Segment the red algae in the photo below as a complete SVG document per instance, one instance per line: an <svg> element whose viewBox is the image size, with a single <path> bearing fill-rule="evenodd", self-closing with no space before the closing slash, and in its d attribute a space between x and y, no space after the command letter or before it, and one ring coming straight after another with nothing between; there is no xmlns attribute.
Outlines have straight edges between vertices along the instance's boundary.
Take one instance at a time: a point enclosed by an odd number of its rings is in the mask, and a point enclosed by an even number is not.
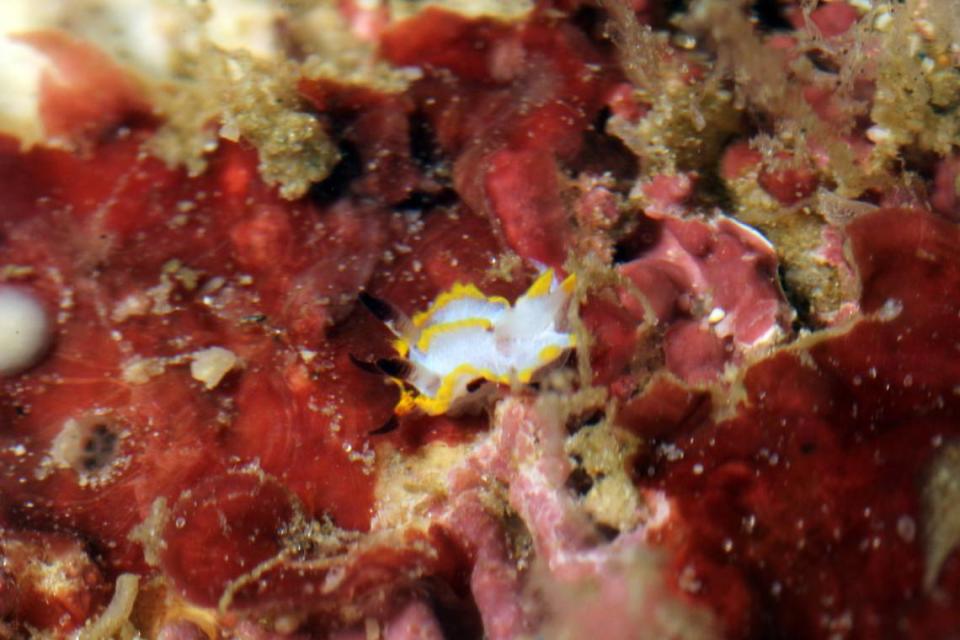
<svg viewBox="0 0 960 640"><path fill-rule="evenodd" d="M708 220L676 219L650 208L648 215L654 216L656 241L633 260L625 263L620 268L655 314L654 321L669 327L664 338L666 369L688 383L715 379L728 361L741 361L746 354L776 342L784 335L790 314L786 308L775 275L776 257L772 247L757 233L728 219ZM627 297L627 302L637 309L637 301Z"/></svg>
<svg viewBox="0 0 960 640"><path fill-rule="evenodd" d="M281 546L277 537L283 523L292 519L293 508L288 497L278 484L266 482L252 473L231 473L207 478L182 494L172 508L162 535L163 543L161 562L163 569L191 600L207 606L215 605L228 584L249 571L248 563L254 566L276 555ZM228 522L230 527L224 527L221 522Z"/></svg>
<svg viewBox="0 0 960 640"><path fill-rule="evenodd" d="M0 589L5 617L12 615L37 628L65 631L83 623L103 601L107 592L104 577L79 540L63 534L31 532L16 533L5 532L0 554L4 561L3 585Z"/></svg>
<svg viewBox="0 0 960 640"><path fill-rule="evenodd" d="M639 482L663 488L676 499L680 515L666 540L686 538L676 562L697 577L699 595L709 600L737 584L741 597L723 609L728 627L746 635L767 633L785 623L802 637L817 637L841 624L858 629L858 637L881 637L892 615L901 629L921 637L945 633L954 623L951 603L927 600L921 582L923 562L917 530L923 519L916 487L939 444L956 436L953 361L946 346L957 339L953 318L959 310L952 303L960 264L951 243L957 231L920 212L886 210L859 219L850 230L863 281L863 307L878 317L862 321L834 337L817 340L797 353L783 353L750 367L744 382L748 396L745 407L734 420L702 424L665 438L685 453L682 462L638 461Z"/></svg>
<svg viewBox="0 0 960 640"><path fill-rule="evenodd" d="M275 72L289 90L253 128L230 127L230 110L213 109L197 140L223 135L188 172L150 155L164 119L154 107L163 81L115 60L81 35L49 29L14 35L52 60L37 84L40 142L0 136L0 282L28 293L51 319L50 344L33 361L0 380L0 637L85 632L134 573L141 587L122 633L197 640L215 633L253 638L581 638L814 638L949 637L960 625L953 457L959 428L960 260L955 153L890 113L891 95L910 95L909 110L944 124L954 100L949 25L885 6L864 10L844 2L752 4L754 13L703 0L675 15L649 2L534 2L518 12L479 1L415 9L400 1L375 9L350 1L322 11L284 5L267 33L284 46L231 60ZM577 277L570 316L578 349L527 384L504 385L473 415L403 415L386 434L400 389L356 364L395 356L391 333L356 301L362 290L412 316L459 282L514 301L546 266ZM352 64L385 74L383 83L307 72L333 15L347 32ZM298 157L298 133L270 129L290 115L337 164L296 168L280 187L267 159ZM929 98L895 61L860 58L900 35L923 53Z"/></svg>
<svg viewBox="0 0 960 640"><path fill-rule="evenodd" d="M39 31L18 35L16 39L31 46L51 61L53 67L45 71L40 82L40 115L46 135L68 146L88 144L121 122L149 119L150 107L141 87L112 59L90 43L57 31Z"/></svg>

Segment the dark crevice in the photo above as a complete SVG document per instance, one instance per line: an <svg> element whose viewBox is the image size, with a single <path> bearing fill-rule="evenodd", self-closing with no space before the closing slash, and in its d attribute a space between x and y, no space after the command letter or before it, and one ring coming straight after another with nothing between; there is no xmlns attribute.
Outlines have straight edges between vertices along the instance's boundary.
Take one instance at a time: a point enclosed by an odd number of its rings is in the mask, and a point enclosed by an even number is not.
<svg viewBox="0 0 960 640"><path fill-rule="evenodd" d="M608 106L604 106L597 113L592 124L593 130L599 133L605 133L607 123L612 116L612 111Z"/></svg>
<svg viewBox="0 0 960 640"><path fill-rule="evenodd" d="M427 211L439 207L446 207L454 205L459 202L459 197L456 191L451 188L443 188L435 192L414 191L404 200L393 205L392 208L396 211L404 212L421 211Z"/></svg>
<svg viewBox="0 0 960 640"><path fill-rule="evenodd" d="M763 32L784 31L792 31L794 27L787 18L785 0L755 0L750 6L750 14L758 29ZM674 20L687 12L693 2L689 0L664 0L660 3L655 3L653 12L654 18L663 18L667 29ZM730 10L734 10L735 4L731 3ZM655 24L655 28L659 26Z"/></svg>
<svg viewBox="0 0 960 640"><path fill-rule="evenodd" d="M586 33L593 33L596 28L603 26L603 15L598 7L590 5L583 5L576 10L570 18L570 22Z"/></svg>
<svg viewBox="0 0 960 640"><path fill-rule="evenodd" d="M777 275L779 283L787 301L796 312L796 317L793 323L793 330L797 332L803 329L814 330L818 329L819 327L812 317L812 307L810 301L800 292L790 284L789 280L786 276L786 269L783 264L777 266Z"/></svg>
<svg viewBox="0 0 960 640"><path fill-rule="evenodd" d="M127 138L135 131L153 130L159 126L160 122L155 115L141 111L131 111L124 114L120 120L112 126L99 131L97 138L97 143L105 145Z"/></svg>
<svg viewBox="0 0 960 640"><path fill-rule="evenodd" d="M340 159L327 178L312 185L309 190L308 197L314 204L323 207L331 204L342 197L348 194L352 182L363 174L363 161L359 151L353 143L342 139L339 144Z"/></svg>
<svg viewBox="0 0 960 640"><path fill-rule="evenodd" d="M763 31L792 31L793 27L787 18L784 5L778 0L757 0L752 7L752 15L755 17L758 28Z"/></svg>
<svg viewBox="0 0 960 640"><path fill-rule="evenodd" d="M687 12L688 4L689 4L688 0L665 0L663 3L663 13L668 17Z"/></svg>
<svg viewBox="0 0 960 640"><path fill-rule="evenodd" d="M605 12L601 11L597 6L587 5L583 5L576 10L570 18L570 22L589 38L594 45L603 48L611 47L610 39L606 36L606 17Z"/></svg>
<svg viewBox="0 0 960 640"><path fill-rule="evenodd" d="M621 237L614 247L614 262L618 264L628 262L640 256L659 242L661 234L661 226L659 222L641 215L637 220L636 225Z"/></svg>
<svg viewBox="0 0 960 640"><path fill-rule="evenodd" d="M484 378L476 378L470 382L466 385L466 389L468 393L474 393L480 389L484 385L486 381Z"/></svg>
<svg viewBox="0 0 960 640"><path fill-rule="evenodd" d="M822 72L835 75L840 72L840 66L837 61L833 60L826 52L818 50L809 50L806 55L807 59L811 62L816 69Z"/></svg>
<svg viewBox="0 0 960 640"><path fill-rule="evenodd" d="M619 536L620 530L615 527L605 523L596 523L596 530L605 542L611 542Z"/></svg>
<svg viewBox="0 0 960 640"><path fill-rule="evenodd" d="M118 437L105 423L97 423L91 428L84 444L78 462L82 470L90 472L98 470L107 466L112 463L116 452Z"/></svg>
<svg viewBox="0 0 960 640"><path fill-rule="evenodd" d="M571 491L578 496L583 496L587 494L593 486L594 482L593 478L581 467L576 467L570 474L566 481L566 487Z"/></svg>
<svg viewBox="0 0 960 640"><path fill-rule="evenodd" d="M618 138L604 132L606 121L602 110L595 120L594 126L584 131L582 150L565 168L573 174L587 174L597 176L611 175L616 182L613 190L627 192L634 182L639 170L638 160L635 154Z"/></svg>
<svg viewBox="0 0 960 640"><path fill-rule="evenodd" d="M566 427L569 434L573 434L586 427L593 427L600 423L605 417L605 411L601 408L595 408L574 415L569 418L566 423Z"/></svg>
<svg viewBox="0 0 960 640"><path fill-rule="evenodd" d="M429 594L427 600L442 631L444 638L448 640L479 640L484 637L482 620L475 603L469 595L469 588L450 584L435 578L429 578L423 581L423 586ZM465 582L469 585L469 578L464 575ZM465 593L461 593L464 588L468 589Z"/></svg>
<svg viewBox="0 0 960 640"><path fill-rule="evenodd" d="M769 640L786 640L795 637L791 632L784 633L782 621L777 613L782 604L772 590L770 578L762 571L753 569L745 572L745 581L756 598L757 606L754 612L751 626L754 632L749 636Z"/></svg>
<svg viewBox="0 0 960 640"><path fill-rule="evenodd" d="M409 117L410 154L413 160L425 171L431 169L438 161L440 150L433 128L428 116L421 111L416 111Z"/></svg>

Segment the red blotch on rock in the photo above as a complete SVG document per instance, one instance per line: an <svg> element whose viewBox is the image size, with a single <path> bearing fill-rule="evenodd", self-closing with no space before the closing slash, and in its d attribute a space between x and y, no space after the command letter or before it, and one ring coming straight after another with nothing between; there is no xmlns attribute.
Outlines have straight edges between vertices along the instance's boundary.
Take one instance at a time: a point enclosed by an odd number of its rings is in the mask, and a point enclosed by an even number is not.
<svg viewBox="0 0 960 640"><path fill-rule="evenodd" d="M585 327L595 339L590 351L590 359L594 384L610 384L622 377L630 377L630 364L635 357L640 337L639 331L642 326L643 315L642 308L628 309L618 301L599 295L588 299L579 312ZM630 385L624 380L624 390L630 389Z"/></svg>
<svg viewBox="0 0 960 640"><path fill-rule="evenodd" d="M638 102L635 96L636 90L631 83L621 83L614 86L610 91L607 97L606 102L613 114L622 118L628 122L635 123L646 114L648 109L642 104Z"/></svg>
<svg viewBox="0 0 960 640"><path fill-rule="evenodd" d="M666 211L683 205L692 195L696 180L696 174L680 173L682 174L670 175L660 174L655 176L648 182L643 185L642 190L645 196L650 199L652 207L660 211Z"/></svg>
<svg viewBox="0 0 960 640"><path fill-rule="evenodd" d="M162 534L164 546L161 556L162 567L179 590L196 603L214 607L230 582L252 571L261 563L275 556L281 549L282 528L289 524L294 514L289 494L275 482L255 472L232 472L206 478L184 494L173 506Z"/></svg>
<svg viewBox="0 0 960 640"><path fill-rule="evenodd" d="M161 627L157 635L157 640L210 640L205 632L198 626L192 622L187 620L175 620L166 623Z"/></svg>
<svg viewBox="0 0 960 640"><path fill-rule="evenodd" d="M806 168L790 168L768 171L762 171L758 178L758 182L764 190L784 205L792 205L809 196L815 191L818 181L816 175Z"/></svg>
<svg viewBox="0 0 960 640"><path fill-rule="evenodd" d="M227 452L246 460L257 458L262 468L277 478L302 501L307 514L319 517L327 513L338 525L353 529L367 529L371 513L373 477L364 473L361 465L349 459L343 444L354 443L359 448L360 434L378 426L372 415L382 415L390 400L379 380L369 380L359 377L363 372L350 372L346 383L333 384L331 371L313 381L302 363L292 360L284 377L273 373L249 373L243 377L237 400L238 416L224 442ZM344 357L341 365L350 366ZM346 404L345 396L354 401Z"/></svg>
<svg viewBox="0 0 960 640"><path fill-rule="evenodd" d="M665 327L664 350L668 370L687 381L703 382L716 377L727 362L736 362L754 348L775 339L784 330L789 313L776 279L777 258L771 246L754 230L723 216L705 220L667 216L653 220L644 233L647 241L634 259L620 266L621 272L630 279L642 298L626 290L620 294L626 308L636 313L644 310L644 302L657 318L648 318Z"/></svg>
<svg viewBox="0 0 960 640"><path fill-rule="evenodd" d="M758 151L750 147L748 142L744 141L740 141L731 144L725 150L721 159L720 172L721 176L726 180L733 180L741 177L758 165L762 160L762 154Z"/></svg>
<svg viewBox="0 0 960 640"><path fill-rule="evenodd" d="M521 256L555 267L561 267L566 258L566 247L569 230L568 214L560 196L558 169L551 155L534 151L505 149L494 154L490 159L485 184L491 210L501 224L507 243Z"/></svg>
<svg viewBox="0 0 960 640"><path fill-rule="evenodd" d="M758 182L765 191L784 205L791 205L809 196L816 190L819 180L814 170L809 167L796 164L789 154L778 154L774 166L762 167L758 176ZM760 152L749 147L748 142L742 141L734 143L727 147L721 160L720 174L726 180L734 180L742 177L762 163L763 157Z"/></svg>
<svg viewBox="0 0 960 640"><path fill-rule="evenodd" d="M802 91L804 99L811 107L815 111L819 118L825 122L841 125L847 116L843 111L841 105L837 100L835 90L827 87L810 85L803 87Z"/></svg>
<svg viewBox="0 0 960 640"><path fill-rule="evenodd" d="M654 377L640 394L624 402L617 413L617 422L645 438L657 438L676 435L692 425L697 425L707 416L711 407L709 392L694 390L669 375L661 374Z"/></svg>
<svg viewBox="0 0 960 640"><path fill-rule="evenodd" d="M824 618L849 626L866 637L880 637L895 624L909 637L939 637L956 626L956 591L943 591L935 598L925 594L922 582L925 550L911 528L922 521L921 485L903 478L923 479L940 442L960 436L957 420L960 401L952 390L960 371L954 348L960 340L960 248L960 232L951 224L921 211L886 209L859 217L846 229L862 281L861 308L871 314L842 333L816 335L801 351L782 350L748 368L742 381L747 397L730 419L714 422L707 416L678 412L676 430L657 429L683 458L648 456L637 462L639 484L664 490L676 505L666 540L675 552L675 568L696 577L697 593L722 616L728 636L761 637L773 629L800 637L822 637ZM956 569L947 564L943 583L956 584ZM641 414L629 419L638 431L647 428Z"/></svg>
<svg viewBox="0 0 960 640"><path fill-rule="evenodd" d="M670 326L664 338L665 361L667 369L682 379L691 383L707 382L716 378L722 372L724 364L728 357L728 351L723 340L710 330L702 326L697 321L681 320Z"/></svg>
<svg viewBox="0 0 960 640"><path fill-rule="evenodd" d="M933 191L930 197L930 202L934 210L954 222L960 221L960 184L958 180L960 176L960 156L952 156L942 159L937 163L933 182Z"/></svg>
<svg viewBox="0 0 960 640"><path fill-rule="evenodd" d="M472 20L454 13L435 8L427 8L414 17L397 23L385 30L380 40L380 55L398 66L417 65L448 70L463 80L491 82L491 55L494 43L502 40L509 31L509 27L492 20Z"/></svg>
<svg viewBox="0 0 960 640"><path fill-rule="evenodd" d="M63 634L82 625L104 604L110 590L100 570L78 540L62 534L34 532L20 532L0 529L0 618L13 614L14 620L40 630ZM0 623L0 633L5 628Z"/></svg>
<svg viewBox="0 0 960 640"><path fill-rule="evenodd" d="M845 33L859 18L859 13L855 8L845 2L832 2L823 4L810 13L810 18L824 36L829 38Z"/></svg>
<svg viewBox="0 0 960 640"><path fill-rule="evenodd" d="M247 581L234 592L231 606L237 610L258 611L292 610L302 614L316 614L318 622L348 622L365 616L382 617L393 611L401 601L400 595L410 593L421 581L432 577L449 584L456 583L462 557L459 548L439 526L432 526L428 531L410 530L352 541L329 537L305 544L298 554L291 554L262 571L255 580Z"/></svg>
<svg viewBox="0 0 960 640"><path fill-rule="evenodd" d="M281 208L264 205L257 208L249 218L233 226L230 230L230 237L234 247L234 256L242 266L259 270L282 267L283 263L289 256L292 243L292 232L287 211Z"/></svg>
<svg viewBox="0 0 960 640"><path fill-rule="evenodd" d="M86 42L59 31L38 31L15 35L16 39L28 44L50 59L54 69L43 72L40 86L40 113L47 136L73 142L91 140L130 117L146 118L151 111L141 89L133 80L112 58Z"/></svg>

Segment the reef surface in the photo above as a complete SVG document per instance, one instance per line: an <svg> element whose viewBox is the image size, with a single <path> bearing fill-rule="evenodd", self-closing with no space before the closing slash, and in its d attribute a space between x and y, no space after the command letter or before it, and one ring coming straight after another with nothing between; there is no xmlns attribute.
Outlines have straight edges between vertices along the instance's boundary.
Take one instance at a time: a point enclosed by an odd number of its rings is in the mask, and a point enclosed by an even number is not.
<svg viewBox="0 0 960 640"><path fill-rule="evenodd" d="M24 98L0 117L0 637L297 638L950 638L960 624L960 186L960 24L949 1L778 3L604 1L289 2L222 0L200 7L140 1L127 5L89 0L13 22L0 44ZM545 266L578 278L568 319L577 351L527 384L506 385L472 415L402 415L388 433L399 389L354 363L394 356L391 333L357 299L362 290L412 315L458 282L514 300Z"/></svg>

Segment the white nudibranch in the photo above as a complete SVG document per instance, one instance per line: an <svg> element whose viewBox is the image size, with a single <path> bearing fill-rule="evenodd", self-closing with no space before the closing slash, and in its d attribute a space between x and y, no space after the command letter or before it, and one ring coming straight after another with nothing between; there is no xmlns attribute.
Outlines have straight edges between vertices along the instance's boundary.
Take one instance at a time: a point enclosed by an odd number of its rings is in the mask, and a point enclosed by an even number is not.
<svg viewBox="0 0 960 640"><path fill-rule="evenodd" d="M541 370L558 360L576 346L575 335L566 329L566 312L575 282L574 274L559 282L552 269L546 269L513 305L505 298L485 295L473 285L458 284L438 296L427 310L408 318L388 303L362 292L360 299L395 335L394 347L399 357L381 359L373 363L353 361L366 370L386 374L400 386L402 393L395 411L400 415L416 410L432 415L458 412L474 404L486 394L480 393L483 388L499 384L530 383Z"/></svg>

